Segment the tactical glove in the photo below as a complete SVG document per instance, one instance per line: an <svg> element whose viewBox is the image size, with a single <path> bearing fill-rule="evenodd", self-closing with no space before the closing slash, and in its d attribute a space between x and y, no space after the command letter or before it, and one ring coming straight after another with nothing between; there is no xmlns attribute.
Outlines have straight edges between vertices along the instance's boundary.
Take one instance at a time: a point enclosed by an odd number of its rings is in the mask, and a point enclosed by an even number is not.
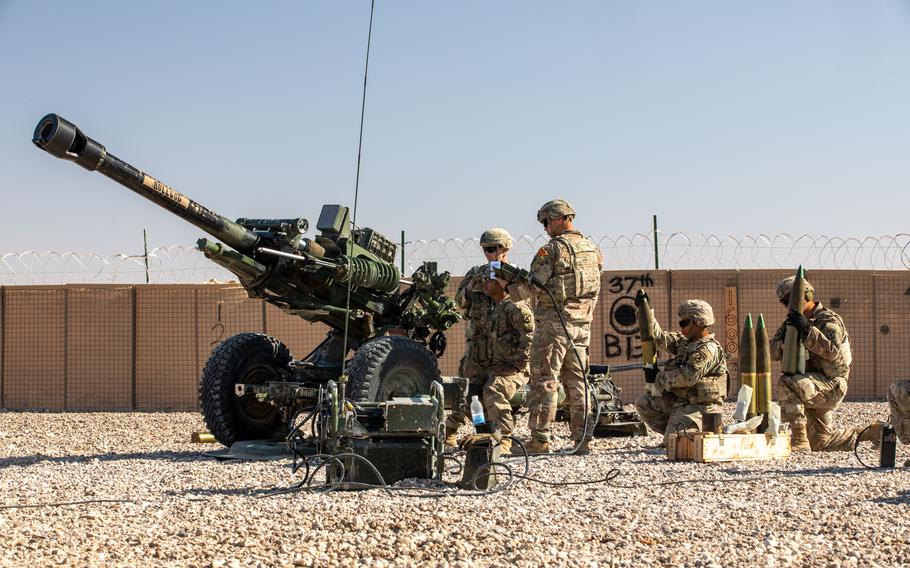
<svg viewBox="0 0 910 568"><path fill-rule="evenodd" d="M796 329L805 337L809 332L812 326L806 317L801 313L793 310L789 311L785 322Z"/></svg>
<svg viewBox="0 0 910 568"><path fill-rule="evenodd" d="M646 301L650 303L650 300L648 295L643 289L639 289L634 299L634 305L640 308L644 303Z"/></svg>
<svg viewBox="0 0 910 568"><path fill-rule="evenodd" d="M654 366L648 366L642 367L645 375L646 383L655 383L659 370L655 364Z"/></svg>

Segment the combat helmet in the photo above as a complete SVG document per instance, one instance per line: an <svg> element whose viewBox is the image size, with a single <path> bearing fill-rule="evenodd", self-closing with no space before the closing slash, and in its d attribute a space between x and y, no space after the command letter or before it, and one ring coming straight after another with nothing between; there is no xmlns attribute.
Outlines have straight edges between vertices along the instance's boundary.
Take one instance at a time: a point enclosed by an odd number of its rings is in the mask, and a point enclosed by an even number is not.
<svg viewBox="0 0 910 568"><path fill-rule="evenodd" d="M494 227L483 232L480 238L480 245L483 246L497 245L502 247L505 249L512 249L513 241L511 236L504 228Z"/></svg>
<svg viewBox="0 0 910 568"><path fill-rule="evenodd" d="M680 318L687 319L691 319L694 323L700 327L705 328L715 323L712 307L706 301L698 299L684 301L678 308L678 314Z"/></svg>
<svg viewBox="0 0 910 568"><path fill-rule="evenodd" d="M541 222L545 219L554 219L569 215L575 216L575 211L567 201L560 199L555 199L545 203L539 210L537 214L538 221Z"/></svg>
<svg viewBox="0 0 910 568"><path fill-rule="evenodd" d="M783 299L789 296L792 290L795 280L795 275L791 275L778 282L776 289L776 294L779 301L783 301ZM810 284L808 280L804 280L806 292L805 297L805 301L812 301L814 297L814 287Z"/></svg>

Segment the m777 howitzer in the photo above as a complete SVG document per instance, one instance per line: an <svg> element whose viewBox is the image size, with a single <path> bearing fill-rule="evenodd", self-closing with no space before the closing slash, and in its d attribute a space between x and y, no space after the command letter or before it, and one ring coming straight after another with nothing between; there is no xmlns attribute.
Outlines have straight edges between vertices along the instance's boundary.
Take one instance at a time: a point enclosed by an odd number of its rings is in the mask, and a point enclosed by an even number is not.
<svg viewBox="0 0 910 568"><path fill-rule="evenodd" d="M221 242L201 238L196 246L209 259L235 274L250 296L261 299L310 322L324 322L330 329L324 341L303 359L294 360L286 346L276 339L260 333L240 333L220 343L207 360L199 386L200 403L206 424L218 440L227 446L242 440L283 437L295 415L313 408L328 381L342 381L342 392L352 401L386 401L392 398L431 393L431 382L441 380L437 360L446 347L443 332L459 320L453 301L444 295L449 273L437 274L435 263L426 263L405 281L394 264L395 244L370 228L351 228L346 206L324 205L317 223L318 234L312 240L303 236L309 227L306 219L226 219L106 151L104 146L83 134L74 124L52 113L40 120L33 135L33 143L53 156L75 162L87 170L101 173L201 229ZM346 378L340 375L349 350L356 351L347 365Z"/></svg>

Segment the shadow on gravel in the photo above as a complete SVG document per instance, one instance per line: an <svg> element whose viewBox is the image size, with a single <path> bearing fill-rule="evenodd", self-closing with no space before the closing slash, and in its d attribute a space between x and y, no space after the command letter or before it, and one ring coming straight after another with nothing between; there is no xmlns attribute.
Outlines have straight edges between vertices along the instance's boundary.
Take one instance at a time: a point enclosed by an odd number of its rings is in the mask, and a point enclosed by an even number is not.
<svg viewBox="0 0 910 568"><path fill-rule="evenodd" d="M860 466L850 467L830 466L811 469L754 469L728 468L719 470L723 473L733 476L739 475L748 476L754 476L757 474L764 476L785 477L797 477L828 476L842 474L855 474L872 471Z"/></svg>
<svg viewBox="0 0 910 568"><path fill-rule="evenodd" d="M195 451L158 451L156 452L110 453L88 455L54 456L39 454L6 458L0 458L0 469L15 466L27 466L42 463L75 464L90 463L96 460L100 462L131 460L157 460L179 462L210 461L215 459Z"/></svg>
<svg viewBox="0 0 910 568"><path fill-rule="evenodd" d="M871 502L880 504L901 505L910 505L910 490L901 490L897 495L872 499Z"/></svg>
<svg viewBox="0 0 910 568"><path fill-rule="evenodd" d="M266 497L279 493L287 487L282 486L280 487L274 487L254 488L250 487L228 488L190 488L178 490L169 490L164 492L164 494L172 497L203 497L226 496L257 497Z"/></svg>

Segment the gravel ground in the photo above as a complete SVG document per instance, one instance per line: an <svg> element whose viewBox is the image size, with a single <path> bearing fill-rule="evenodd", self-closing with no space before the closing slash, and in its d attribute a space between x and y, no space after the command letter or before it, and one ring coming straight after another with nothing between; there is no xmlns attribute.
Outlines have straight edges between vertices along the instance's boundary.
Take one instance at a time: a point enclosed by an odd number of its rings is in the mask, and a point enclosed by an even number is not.
<svg viewBox="0 0 910 568"><path fill-rule="evenodd" d="M190 432L203 429L201 417L191 413L0 413L0 566L413 566L743 566L910 566L910 468L881 471L863 469L851 453L798 454L785 461L702 464L666 462L655 433L645 438L596 440L592 456L537 459L532 465L532 476L555 481L601 478L613 467L622 472L610 483L555 487L524 481L501 493L480 497L418 498L387 494L380 490L261 497L264 490L293 484L289 461L223 463L200 454L218 446L189 444ZM838 417L841 424L856 424L887 415L884 403L847 403ZM898 446L900 463L910 457L910 447Z"/></svg>

